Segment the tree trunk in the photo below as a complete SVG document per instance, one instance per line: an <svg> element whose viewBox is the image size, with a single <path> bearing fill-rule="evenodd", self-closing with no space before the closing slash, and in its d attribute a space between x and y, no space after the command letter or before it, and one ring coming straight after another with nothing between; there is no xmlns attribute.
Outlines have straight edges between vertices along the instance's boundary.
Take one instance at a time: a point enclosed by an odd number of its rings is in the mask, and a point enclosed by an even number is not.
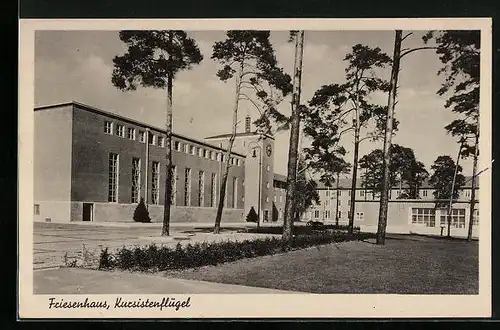
<svg viewBox="0 0 500 330"><path fill-rule="evenodd" d="M217 211L214 229L213 234L220 234L220 227L223 210L224 206L224 202L226 195L226 187L229 170L230 166L231 152L234 141L235 140L237 124L237 117L239 102L241 85L241 81L243 72L243 63L242 61L236 80L235 100L234 103L232 123L232 132L229 141L227 149L225 153L225 166L219 191L219 198Z"/></svg>
<svg viewBox="0 0 500 330"><path fill-rule="evenodd" d="M473 214L476 202L476 195L475 195L477 183L476 178L477 172L478 150L478 144L479 134L480 133L476 132L475 139L475 149L473 161L473 168L471 190L472 188L471 195L470 208L469 221L468 234L467 239L469 242L472 241L473 217Z"/></svg>
<svg viewBox="0 0 500 330"><path fill-rule="evenodd" d="M166 139L165 143L166 153L166 164L165 187L164 208L162 232L162 236L169 236L170 218L171 201L172 191L172 147L171 149L172 141L172 114L173 110L172 101L172 95L173 75L169 71L167 79L167 94L166 129ZM172 32L169 32L169 43L172 44ZM150 143L147 140L146 143Z"/></svg>
<svg viewBox="0 0 500 330"><path fill-rule="evenodd" d="M351 190L350 209L348 229L348 234L353 234L354 226L355 201L356 194L357 174L358 167L359 149L359 109L355 109L356 117L355 129L354 146L354 151L353 168Z"/></svg>
<svg viewBox="0 0 500 330"><path fill-rule="evenodd" d="M293 238L293 224L295 209L295 187L297 174L298 152L298 146L300 131L300 99L301 85L302 63L303 53L304 31L300 31L298 35L295 36L295 53L294 66L293 87L293 91L291 107L292 112L291 117L290 141L289 145L288 162L287 187L283 230L283 240L289 240Z"/></svg>
<svg viewBox="0 0 500 330"><path fill-rule="evenodd" d="M457 176L460 157L461 151L463 147L464 142L461 142L459 149L455 166L454 175L453 175L450 199L447 212L447 237L451 237L451 212L453 200L455 189L456 176Z"/></svg>
<svg viewBox="0 0 500 330"><path fill-rule="evenodd" d="M336 180L336 215L335 220L337 228L339 225L339 217L338 213L339 205L339 173L337 173Z"/></svg>
<svg viewBox="0 0 500 330"><path fill-rule="evenodd" d="M391 142L393 130L393 122L398 79L400 59L402 36L402 30L396 30L395 37L393 60L388 101L388 110L386 122L386 127L383 151L383 175L381 196L380 200L379 215L376 244L384 246L387 224L388 202L390 185L389 168L391 157Z"/></svg>

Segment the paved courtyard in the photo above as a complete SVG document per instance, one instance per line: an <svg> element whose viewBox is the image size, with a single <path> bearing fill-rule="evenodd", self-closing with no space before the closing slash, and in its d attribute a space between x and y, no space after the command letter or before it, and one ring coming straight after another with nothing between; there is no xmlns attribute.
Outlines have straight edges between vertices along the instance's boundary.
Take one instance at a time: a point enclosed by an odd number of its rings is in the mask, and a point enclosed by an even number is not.
<svg viewBox="0 0 500 330"><path fill-rule="evenodd" d="M98 256L102 247L108 247L112 251L125 246L145 245L152 244L174 246L178 243L184 244L204 241L225 240L243 240L263 236L259 234L244 233L245 228L255 226L247 223L231 224L223 224L220 235L212 235L213 224L209 223L186 224L176 223L171 225L171 238L161 238L161 224L108 224L104 225L88 224L69 224L34 222L33 251L34 256L33 265L34 269L40 269L63 266L65 253L70 259L85 250L94 255Z"/></svg>

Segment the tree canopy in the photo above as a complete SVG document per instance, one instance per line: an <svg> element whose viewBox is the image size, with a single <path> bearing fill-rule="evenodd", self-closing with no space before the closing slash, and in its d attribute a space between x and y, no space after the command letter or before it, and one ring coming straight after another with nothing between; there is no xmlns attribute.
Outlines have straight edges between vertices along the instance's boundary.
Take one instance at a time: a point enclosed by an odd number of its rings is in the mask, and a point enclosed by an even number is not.
<svg viewBox="0 0 500 330"><path fill-rule="evenodd" d="M462 172L462 168L459 164L457 167L457 173L454 187L452 184L456 165L451 156L439 156L431 167L433 171L429 181L434 190L433 194L435 199L444 200L448 200L452 197L455 201L459 196L459 188L465 184L465 178ZM449 203L445 201L437 201L435 206L440 207L445 206ZM452 186L453 188L453 197L451 196Z"/></svg>
<svg viewBox="0 0 500 330"><path fill-rule="evenodd" d="M160 31L146 30L140 30L136 31L120 31L119 38L128 46L128 52L121 56L117 56L113 59L114 67L112 75L112 83L118 88L122 90L136 90L137 86L160 88L162 89L167 87L167 78L170 72L173 76L180 71L192 68L193 65L199 63L203 60L203 56L200 51L194 40L188 37L185 31L173 30Z"/></svg>
<svg viewBox="0 0 500 330"><path fill-rule="evenodd" d="M423 163L417 160L413 150L393 143L391 146L391 161L389 165L390 172L389 176L391 187L396 186L400 180L405 184L404 193L404 197L415 199L419 198L418 192L420 187L424 181L428 177L428 173ZM381 149L376 149L360 159L360 168L366 170L361 174L362 184L365 188L371 189L374 192L381 192L382 186L382 174L383 168L382 163L383 157L383 153Z"/></svg>

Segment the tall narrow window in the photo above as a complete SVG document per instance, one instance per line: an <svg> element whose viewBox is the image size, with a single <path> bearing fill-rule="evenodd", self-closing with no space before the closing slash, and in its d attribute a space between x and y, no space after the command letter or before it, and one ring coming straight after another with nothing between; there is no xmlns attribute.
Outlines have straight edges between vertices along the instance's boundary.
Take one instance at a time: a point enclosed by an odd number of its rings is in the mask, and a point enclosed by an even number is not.
<svg viewBox="0 0 500 330"><path fill-rule="evenodd" d="M191 170L190 168L186 168L185 170L184 181L184 206L190 206L191 202Z"/></svg>
<svg viewBox="0 0 500 330"><path fill-rule="evenodd" d="M109 175L108 186L108 202L117 202L118 188L118 181L119 159L119 155L114 153L110 153L109 156L108 171Z"/></svg>
<svg viewBox="0 0 500 330"><path fill-rule="evenodd" d="M138 158L133 158L132 161L132 175L131 196L131 203L137 203L139 202L140 194L140 185L141 187L140 179L141 181L140 174L140 159Z"/></svg>
<svg viewBox="0 0 500 330"><path fill-rule="evenodd" d="M34 214L36 215L40 215L40 205L38 204L34 204Z"/></svg>
<svg viewBox="0 0 500 330"><path fill-rule="evenodd" d="M237 208L238 207L237 202L238 204L238 179L239 178L235 177L233 179L233 208Z"/></svg>
<svg viewBox="0 0 500 330"><path fill-rule="evenodd" d="M151 203L157 205L159 204L159 181L160 167L160 163L157 161L153 161L152 164L152 174L151 178L152 182L151 189Z"/></svg>
<svg viewBox="0 0 500 330"><path fill-rule="evenodd" d="M139 131L139 140L141 143L145 143L146 139L146 135L144 131Z"/></svg>
<svg viewBox="0 0 500 330"><path fill-rule="evenodd" d="M205 172L203 171L199 171L198 176L198 204L201 208L202 207L204 206L204 199L205 195L204 188Z"/></svg>
<svg viewBox="0 0 500 330"><path fill-rule="evenodd" d="M119 125L118 123L116 132L117 136L122 137L122 138L125 137L125 130L123 125Z"/></svg>
<svg viewBox="0 0 500 330"><path fill-rule="evenodd" d="M211 190L210 207L215 207L216 203L217 189L217 175L216 173L212 173L211 176Z"/></svg>
<svg viewBox="0 0 500 330"><path fill-rule="evenodd" d="M135 128L128 128L128 134L127 132L128 139L133 140L135 140L136 136L136 132Z"/></svg>
<svg viewBox="0 0 500 330"><path fill-rule="evenodd" d="M156 143L156 136L154 134L150 134L149 137L149 141L150 145L155 145Z"/></svg>
<svg viewBox="0 0 500 330"><path fill-rule="evenodd" d="M104 133L109 134L113 134L113 123L111 122L106 121L104 124Z"/></svg>
<svg viewBox="0 0 500 330"><path fill-rule="evenodd" d="M171 173L172 171L171 180L171 188L172 186L171 195L171 205L176 205L177 187L177 169L175 165L172 165L172 168Z"/></svg>
<svg viewBox="0 0 500 330"><path fill-rule="evenodd" d="M157 146L158 145L160 147L164 147L164 137L160 136L158 136Z"/></svg>

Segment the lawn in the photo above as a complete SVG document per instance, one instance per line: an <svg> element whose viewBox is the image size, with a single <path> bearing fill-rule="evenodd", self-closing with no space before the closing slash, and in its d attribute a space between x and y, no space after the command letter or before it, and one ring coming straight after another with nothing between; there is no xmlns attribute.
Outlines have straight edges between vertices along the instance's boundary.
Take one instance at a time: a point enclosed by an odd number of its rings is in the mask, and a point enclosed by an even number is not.
<svg viewBox="0 0 500 330"><path fill-rule="evenodd" d="M216 266L209 266L179 271L168 271L164 276L207 281L302 292L319 293L370 293L429 294L478 294L478 242L469 242L458 240L449 241L435 238L402 236L386 239L386 246L380 246L367 242L357 241L325 245L282 254L241 260Z"/></svg>

